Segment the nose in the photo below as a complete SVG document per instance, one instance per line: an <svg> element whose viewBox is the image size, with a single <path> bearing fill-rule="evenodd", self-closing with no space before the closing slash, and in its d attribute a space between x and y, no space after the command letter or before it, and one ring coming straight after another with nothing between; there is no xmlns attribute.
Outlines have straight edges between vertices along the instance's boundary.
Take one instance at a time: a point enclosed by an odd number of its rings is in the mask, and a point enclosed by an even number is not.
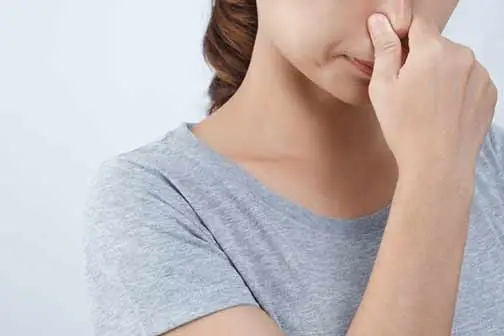
<svg viewBox="0 0 504 336"><path fill-rule="evenodd" d="M406 38L408 34L410 27L412 19L413 9L413 0L380 0L378 11L386 15L389 19L397 35L402 39Z"/></svg>

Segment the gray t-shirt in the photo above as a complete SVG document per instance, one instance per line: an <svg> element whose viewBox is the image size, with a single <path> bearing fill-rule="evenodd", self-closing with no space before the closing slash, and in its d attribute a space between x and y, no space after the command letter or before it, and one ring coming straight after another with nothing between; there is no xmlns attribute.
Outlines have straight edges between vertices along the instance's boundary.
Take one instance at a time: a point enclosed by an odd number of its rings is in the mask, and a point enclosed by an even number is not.
<svg viewBox="0 0 504 336"><path fill-rule="evenodd" d="M322 217L273 192L240 167L213 150L191 132L191 123L183 123L160 138L133 150L113 157L103 163L90 190L86 211L85 256L96 335L158 335L205 315L236 305L254 305L266 311L288 336L329 336L344 335L362 298L383 233L390 207L367 216L350 220ZM504 335L504 130L494 124L487 135L479 157L475 193L456 310L453 332L455 336Z"/></svg>

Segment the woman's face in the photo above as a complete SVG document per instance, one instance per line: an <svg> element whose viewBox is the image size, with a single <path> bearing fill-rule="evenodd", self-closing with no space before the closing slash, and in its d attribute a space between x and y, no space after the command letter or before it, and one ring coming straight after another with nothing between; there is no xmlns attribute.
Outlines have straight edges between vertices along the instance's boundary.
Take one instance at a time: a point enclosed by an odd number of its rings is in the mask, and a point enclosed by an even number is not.
<svg viewBox="0 0 504 336"><path fill-rule="evenodd" d="M459 0L257 0L259 20L259 33L273 44L279 53L291 64L319 87L345 102L354 105L369 103L368 91L369 75L352 64L351 59L357 59L373 63L374 58L373 48L367 27L367 19L372 13L379 12L386 14L400 37L406 38L413 16L421 16L435 24L442 32Z"/></svg>

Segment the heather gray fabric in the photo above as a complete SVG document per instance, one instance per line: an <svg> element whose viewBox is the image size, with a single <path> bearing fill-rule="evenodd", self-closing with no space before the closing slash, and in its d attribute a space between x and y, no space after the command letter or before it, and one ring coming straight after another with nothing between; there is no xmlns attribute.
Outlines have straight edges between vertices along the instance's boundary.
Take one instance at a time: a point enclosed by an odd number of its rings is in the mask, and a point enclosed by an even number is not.
<svg viewBox="0 0 504 336"><path fill-rule="evenodd" d="M254 305L262 308L273 318L288 336L344 335L363 295L382 236L388 214L388 207L368 216L352 220L340 220L321 217L271 191L236 165L209 148L190 131L191 124L185 123L156 140L129 152L120 154L103 163L90 191L86 209L86 264L96 335L157 335L207 314L238 305ZM494 125L487 136L480 155L474 200L456 311L453 336L504 335L504 130Z"/></svg>

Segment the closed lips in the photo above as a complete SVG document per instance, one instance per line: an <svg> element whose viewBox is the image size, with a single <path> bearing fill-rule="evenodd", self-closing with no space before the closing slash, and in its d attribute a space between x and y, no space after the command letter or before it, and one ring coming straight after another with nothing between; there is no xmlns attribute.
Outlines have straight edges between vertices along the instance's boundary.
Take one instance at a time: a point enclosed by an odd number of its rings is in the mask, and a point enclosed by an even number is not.
<svg viewBox="0 0 504 336"><path fill-rule="evenodd" d="M355 57L353 60L358 63L366 67L370 70L373 70L374 66L374 62L364 61L359 59L355 59Z"/></svg>

